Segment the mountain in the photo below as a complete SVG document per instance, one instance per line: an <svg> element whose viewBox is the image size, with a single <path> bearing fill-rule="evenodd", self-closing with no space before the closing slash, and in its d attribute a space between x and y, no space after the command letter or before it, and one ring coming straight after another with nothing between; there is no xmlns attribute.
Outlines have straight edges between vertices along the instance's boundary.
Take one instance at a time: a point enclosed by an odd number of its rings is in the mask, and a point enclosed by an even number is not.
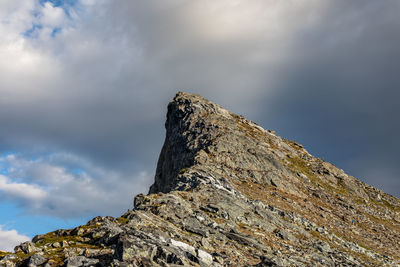
<svg viewBox="0 0 400 267"><path fill-rule="evenodd" d="M1 266L228 266L400 266L400 200L348 175L342 170L309 154L301 144L281 138L273 131L264 129L248 119L230 112L200 96L179 92L168 106L165 141L158 162L154 183L150 188L148 195L138 194L134 200L134 208L118 218L108 217L96 217L84 225L68 230L61 230L34 237L32 241L23 243L15 248L15 253L0 256Z"/></svg>

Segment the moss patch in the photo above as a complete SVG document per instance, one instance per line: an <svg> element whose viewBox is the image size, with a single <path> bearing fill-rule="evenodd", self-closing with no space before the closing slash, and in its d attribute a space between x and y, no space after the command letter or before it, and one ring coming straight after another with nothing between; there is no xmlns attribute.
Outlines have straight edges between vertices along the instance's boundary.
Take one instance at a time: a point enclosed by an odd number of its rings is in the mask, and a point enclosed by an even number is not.
<svg viewBox="0 0 400 267"><path fill-rule="evenodd" d="M67 241L67 242L70 241L80 242L81 240L81 238L77 236L58 236L53 232L46 234L43 239L39 240L35 245L40 247L43 246L47 244L50 244L58 242Z"/></svg>
<svg viewBox="0 0 400 267"><path fill-rule="evenodd" d="M5 256L11 254L11 252L0 251L0 258L4 257Z"/></svg>
<svg viewBox="0 0 400 267"><path fill-rule="evenodd" d="M119 217L115 220L117 220L119 224L126 224L130 221L126 218L124 217Z"/></svg>

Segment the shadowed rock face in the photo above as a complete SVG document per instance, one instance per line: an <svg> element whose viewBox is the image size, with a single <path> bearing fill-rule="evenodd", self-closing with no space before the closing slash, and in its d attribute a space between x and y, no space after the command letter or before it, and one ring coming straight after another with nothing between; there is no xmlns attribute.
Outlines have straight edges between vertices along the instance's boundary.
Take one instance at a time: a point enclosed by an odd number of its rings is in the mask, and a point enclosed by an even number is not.
<svg viewBox="0 0 400 267"><path fill-rule="evenodd" d="M159 159L156 172L155 181L151 187L149 193L168 192L176 188L180 180L179 174L184 172L185 169L194 165L196 155L199 151L208 147L216 136L218 130L217 125L213 125L209 117L207 122L201 119L211 114L215 116L216 114L223 115L219 112L224 110L213 103L198 96L190 96L184 93L179 93L170 104L169 102L166 125L166 137Z"/></svg>
<svg viewBox="0 0 400 267"><path fill-rule="evenodd" d="M246 119L230 112L199 96L180 92L168 105L166 128L166 138L159 159L154 183L151 187L148 195L141 194L135 197L134 208L118 218L98 217L81 226L37 236L31 241L16 247L13 254L0 253L0 266L170 266L174 265L199 266L398 266L400 257L400 201L348 175L333 165L312 156L298 143L286 140Z"/></svg>

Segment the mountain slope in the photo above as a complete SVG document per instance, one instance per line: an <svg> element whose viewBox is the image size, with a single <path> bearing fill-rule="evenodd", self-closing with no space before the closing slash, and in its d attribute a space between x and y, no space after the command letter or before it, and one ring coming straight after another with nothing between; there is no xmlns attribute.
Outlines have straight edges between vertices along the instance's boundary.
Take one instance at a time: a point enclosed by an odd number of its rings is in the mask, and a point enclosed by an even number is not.
<svg viewBox="0 0 400 267"><path fill-rule="evenodd" d="M0 261L0 266L30 265L35 266L167 266L171 265L206 266L398 266L400 258L400 201L348 175L333 165L312 156L298 143L286 140L246 119L234 114L199 96L180 92L168 106L165 141L159 159L154 183L151 187L148 195L135 196L134 208L119 218L97 217L83 226L68 230L61 230L35 237L32 242L24 243L17 247L15 253L4 256Z"/></svg>

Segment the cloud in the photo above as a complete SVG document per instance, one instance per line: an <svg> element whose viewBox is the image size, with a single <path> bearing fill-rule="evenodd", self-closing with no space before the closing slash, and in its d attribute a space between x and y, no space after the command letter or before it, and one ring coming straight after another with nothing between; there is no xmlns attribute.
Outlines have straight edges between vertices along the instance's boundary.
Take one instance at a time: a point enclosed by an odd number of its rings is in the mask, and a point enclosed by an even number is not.
<svg viewBox="0 0 400 267"><path fill-rule="evenodd" d="M44 5L40 19L41 24L48 27L53 27L53 28L62 26L65 24L66 16L65 12L62 8L53 6L51 3L47 2Z"/></svg>
<svg viewBox="0 0 400 267"><path fill-rule="evenodd" d="M153 166L162 142L163 131L162 127L166 104L178 90L187 90L207 96L224 105L249 114L256 111L251 103L262 95L274 90L275 77L286 57L292 34L305 22L303 16L307 18L319 10L323 10L325 6L313 1L306 1L304 5L272 1L253 1L251 5L244 1L204 1L200 2L166 1L157 5L146 1L120 2L104 1L94 6L80 2L69 9L72 21L56 20L62 30L51 39L44 28L37 29L37 38L29 38L19 35L19 46L14 46L12 52L7 52L7 62L14 62L14 67L4 64L4 77L9 77L0 83L4 97L0 102L4 116L0 119L6 131L0 135L0 145L30 150L42 147L60 150L69 150L109 165L134 162L148 169ZM44 6L34 7L39 14L60 13L61 7L52 7L48 1ZM46 25L46 14L33 19L25 9L18 12L41 25Z"/></svg>
<svg viewBox="0 0 400 267"><path fill-rule="evenodd" d="M24 242L30 240L30 238L24 235L19 234L16 230L6 230L2 228L5 227L0 225L0 250L7 251L13 251L14 247L22 242Z"/></svg>
<svg viewBox="0 0 400 267"><path fill-rule="evenodd" d="M272 114L268 122L291 138L299 139L314 152L327 160L332 161L353 175L362 178L375 185L384 185L382 189L398 196L400 189L400 180L392 175L394 169L398 169L396 162L400 143L396 135L400 128L395 122L400 111L397 100L400 96L398 89L400 82L396 71L400 66L400 53L394 48L400 46L400 21L395 11L400 5L397 1L378 2L366 1L356 1L351 3L343 1L335 1L322 17L308 27L299 32L292 49L292 55L285 73L286 79L281 81L277 93L264 99L272 105L265 111ZM368 171L372 168L380 171L381 175L374 171Z"/></svg>
<svg viewBox="0 0 400 267"><path fill-rule="evenodd" d="M66 1L10 1L0 2L0 59L0 124L0 151L10 151L14 158L3 158L7 172L2 175L2 193L30 212L68 218L88 213L116 213L124 207L129 207L134 193L145 192L152 179L164 135L163 127L167 103L179 89L203 95L234 111L245 115L269 128L276 128L279 133L302 142L318 155L336 163L356 176L360 169L351 164L353 158L361 159L361 166L373 162L384 169L389 165L397 170L396 156L399 146L395 133L399 130L394 122L399 111L397 106L399 80L397 76L399 37L398 1L335 1L323 2L315 0L289 1L262 0L246 1L153 1ZM24 187L38 196L36 201L28 201L29 197L17 194Z"/></svg>
<svg viewBox="0 0 400 267"><path fill-rule="evenodd" d="M132 207L133 192L146 192L149 185L149 178L147 173L143 172L130 174L129 176L121 176L121 174L106 170L97 166L86 160L69 154L54 154L32 160L19 155L10 155L0 158L0 166L7 175L0 175L0 185L1 199L17 203L30 214L37 214L48 215L67 219L71 218L96 216L100 214L119 215L125 210Z"/></svg>
<svg viewBox="0 0 400 267"><path fill-rule="evenodd" d="M3 198L19 198L23 199L27 201L38 201L42 199L46 196L46 193L38 187L34 185L31 185L23 183L18 183L10 182L10 180L6 177L2 175L0 175L0 189L3 193L2 199Z"/></svg>

